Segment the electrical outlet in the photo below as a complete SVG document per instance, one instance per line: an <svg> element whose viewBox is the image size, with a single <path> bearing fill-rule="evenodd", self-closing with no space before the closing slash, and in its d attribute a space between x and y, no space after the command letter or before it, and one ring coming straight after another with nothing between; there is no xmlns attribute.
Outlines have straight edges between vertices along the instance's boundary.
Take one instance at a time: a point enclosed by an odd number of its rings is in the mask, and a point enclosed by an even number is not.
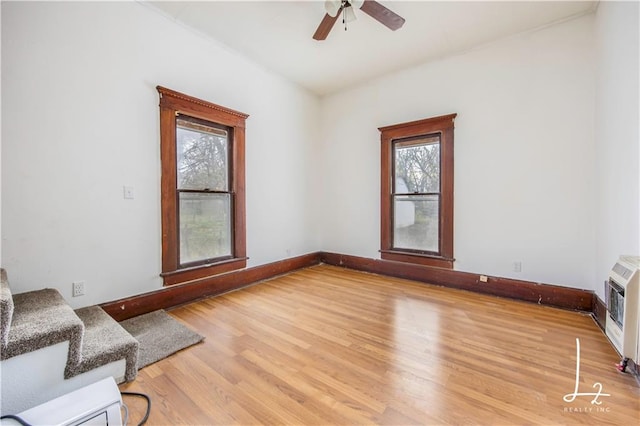
<svg viewBox="0 0 640 426"><path fill-rule="evenodd" d="M520 261L514 261L513 264L513 271L516 272L521 272L522 270L522 262Z"/></svg>
<svg viewBox="0 0 640 426"><path fill-rule="evenodd" d="M83 296L85 293L85 282L83 281L72 282L72 296L75 297Z"/></svg>

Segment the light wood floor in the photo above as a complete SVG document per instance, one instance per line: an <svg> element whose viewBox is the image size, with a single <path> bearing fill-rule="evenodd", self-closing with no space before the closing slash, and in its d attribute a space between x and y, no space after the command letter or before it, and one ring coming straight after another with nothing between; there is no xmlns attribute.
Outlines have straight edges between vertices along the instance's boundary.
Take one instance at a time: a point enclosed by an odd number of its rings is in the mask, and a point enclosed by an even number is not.
<svg viewBox="0 0 640 426"><path fill-rule="evenodd" d="M640 391L633 377L615 370L619 357L593 320L587 315L352 271L322 264L238 291L171 310L171 315L205 336L205 341L141 370L136 381L121 386L121 390L145 392L154 400L149 424L241 424L336 425L375 424L558 424L631 425L640 422ZM576 363L576 337L581 340L579 393L595 393L594 382L602 383L602 394L593 405L594 395L578 395L573 402L565 402L562 397L575 391ZM143 403L125 396L133 425L142 417Z"/></svg>

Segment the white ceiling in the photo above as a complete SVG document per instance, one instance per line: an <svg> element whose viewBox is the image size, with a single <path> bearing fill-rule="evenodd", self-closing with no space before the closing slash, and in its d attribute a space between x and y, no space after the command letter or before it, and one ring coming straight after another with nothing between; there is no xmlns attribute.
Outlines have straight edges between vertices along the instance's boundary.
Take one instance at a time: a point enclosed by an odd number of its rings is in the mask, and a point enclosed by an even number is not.
<svg viewBox="0 0 640 426"><path fill-rule="evenodd" d="M151 6L173 19L210 37L319 95L329 94L347 86L430 60L459 52L514 34L530 30L592 12L598 3L593 1L495 1L404 1L380 0L379 2L406 19L405 26L393 32L360 10L356 11L358 19L349 24L346 32L339 18L325 42L313 40L312 36L325 13L323 1L150 1Z"/></svg>

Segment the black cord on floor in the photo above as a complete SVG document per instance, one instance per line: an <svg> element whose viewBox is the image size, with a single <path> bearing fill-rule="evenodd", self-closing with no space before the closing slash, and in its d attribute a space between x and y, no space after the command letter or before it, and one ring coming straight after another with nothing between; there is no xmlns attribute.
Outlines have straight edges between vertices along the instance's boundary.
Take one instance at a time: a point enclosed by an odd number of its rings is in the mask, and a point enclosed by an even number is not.
<svg viewBox="0 0 640 426"><path fill-rule="evenodd" d="M0 420L3 419L12 419L24 426L32 426L20 417L16 415L5 415L1 417L0 416Z"/></svg>
<svg viewBox="0 0 640 426"><path fill-rule="evenodd" d="M146 412L143 418L138 424L138 426L140 426L144 425L147 421L150 414L151 408L151 400L149 396L143 393L133 392L121 392L121 395L126 396L131 396L140 397L146 399L147 403L147 407Z"/></svg>

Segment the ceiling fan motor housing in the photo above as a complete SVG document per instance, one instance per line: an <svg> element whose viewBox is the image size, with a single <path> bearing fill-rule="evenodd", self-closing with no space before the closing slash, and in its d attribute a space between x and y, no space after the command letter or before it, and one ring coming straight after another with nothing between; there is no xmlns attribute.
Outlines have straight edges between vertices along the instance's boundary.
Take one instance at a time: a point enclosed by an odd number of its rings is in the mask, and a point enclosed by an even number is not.
<svg viewBox="0 0 640 426"><path fill-rule="evenodd" d="M327 0L324 4L325 10L330 16L335 17L339 13L342 8L351 7L357 8L361 8L364 3L364 0Z"/></svg>

